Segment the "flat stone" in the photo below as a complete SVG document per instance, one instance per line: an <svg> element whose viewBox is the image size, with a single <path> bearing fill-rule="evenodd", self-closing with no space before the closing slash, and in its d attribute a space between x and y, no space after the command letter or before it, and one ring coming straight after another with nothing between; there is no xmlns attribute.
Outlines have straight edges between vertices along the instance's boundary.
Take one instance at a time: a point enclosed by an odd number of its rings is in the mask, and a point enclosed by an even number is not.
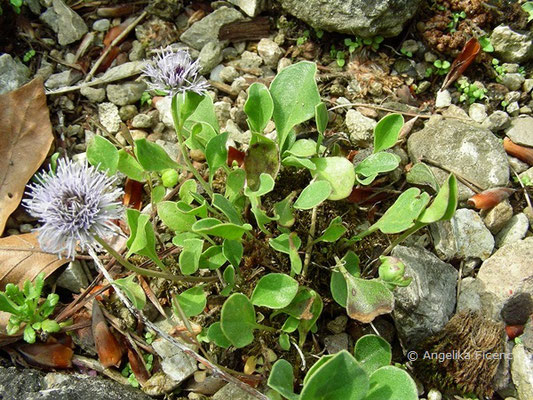
<svg viewBox="0 0 533 400"><path fill-rule="evenodd" d="M63 87L69 86L80 80L82 76L81 72L76 70L70 69L69 70L51 75L44 84L46 88L51 89L55 89Z"/></svg>
<svg viewBox="0 0 533 400"><path fill-rule="evenodd" d="M333 335L329 335L324 338L324 344L328 353L333 354L340 352L342 350L346 350L350 351L350 339L348 334L344 332L337 334Z"/></svg>
<svg viewBox="0 0 533 400"><path fill-rule="evenodd" d="M109 19L100 19L93 22L92 29L99 32L106 32L110 27L110 23Z"/></svg>
<svg viewBox="0 0 533 400"><path fill-rule="evenodd" d="M106 93L104 88L95 88L87 86L85 86L80 89L80 93L92 102L99 103L104 101L106 97Z"/></svg>
<svg viewBox="0 0 533 400"><path fill-rule="evenodd" d="M263 59L257 54L253 52L248 51L244 51L239 59L230 62L227 64L244 70L250 70L257 69L263 64Z"/></svg>
<svg viewBox="0 0 533 400"><path fill-rule="evenodd" d="M190 46L197 50L201 50L209 41L218 41L218 34L220 29L223 25L241 20L244 18L240 12L233 8L223 6L211 13L194 24L181 35L180 40Z"/></svg>
<svg viewBox="0 0 533 400"><path fill-rule="evenodd" d="M180 383L194 374L197 370L197 364L195 360L181 350L164 339L160 338L155 340L152 344L153 348L162 359L161 362L161 366L164 372L176 382Z"/></svg>
<svg viewBox="0 0 533 400"><path fill-rule="evenodd" d="M256 400L256 397L244 391L244 390L232 383L229 383L219 390L213 395L212 400Z"/></svg>
<svg viewBox="0 0 533 400"><path fill-rule="evenodd" d="M220 78L223 82L232 83L238 76L239 78L239 72L232 66L225 66L220 72Z"/></svg>
<svg viewBox="0 0 533 400"><path fill-rule="evenodd" d="M351 109L346 112L346 124L350 137L350 141L355 145L362 147L369 147L373 141L373 131L377 123L374 119L366 117L358 111Z"/></svg>
<svg viewBox="0 0 533 400"><path fill-rule="evenodd" d="M482 211L482 215L483 221L485 225L489 230L493 234L497 234L513 216L513 209L508 200L504 200L489 210L487 211Z"/></svg>
<svg viewBox="0 0 533 400"><path fill-rule="evenodd" d="M519 63L533 58L533 32L512 30L509 26L501 25L492 30L491 41L496 55L500 60L508 62Z"/></svg>
<svg viewBox="0 0 533 400"><path fill-rule="evenodd" d="M267 38L264 38L259 41L257 48L258 54L263 58L264 64L272 68L276 67L279 61L285 52L277 43L272 40Z"/></svg>
<svg viewBox="0 0 533 400"><path fill-rule="evenodd" d="M476 279L471 280L467 285L462 285L456 310L472 309L473 305L479 306L478 311L497 321L501 321L501 311L504 305L511 296L521 293L533 293L533 268L531 268L531 260L533 256L533 237L529 237L513 243L508 244L500 248L488 259L484 261L480 268Z"/></svg>
<svg viewBox="0 0 533 400"><path fill-rule="evenodd" d="M435 103L435 107L438 108L442 108L449 107L451 104L451 95L449 91L447 90L439 90L437 93Z"/></svg>
<svg viewBox="0 0 533 400"><path fill-rule="evenodd" d="M497 235L495 239L496 247L501 247L505 245L514 243L524 238L529 228L529 221L527 216L523 212L513 216L501 230Z"/></svg>
<svg viewBox="0 0 533 400"><path fill-rule="evenodd" d="M512 91L516 91L520 89L525 80L525 77L519 73L506 73L502 78L502 84Z"/></svg>
<svg viewBox="0 0 533 400"><path fill-rule="evenodd" d="M494 187L506 186L509 180L509 168L506 154L499 139L493 134L489 130L454 120L448 120L437 117L433 117L428 121L423 129L412 134L408 140L408 151L412 162L417 162L423 157L438 163L475 183L484 190ZM474 194L471 190L461 183L458 183L459 200L466 200ZM439 184L443 184L449 174L436 167L431 167Z"/></svg>
<svg viewBox="0 0 533 400"><path fill-rule="evenodd" d="M510 127L506 131L506 135L515 143L529 147L533 147L533 118L528 116L522 117L513 118L510 123Z"/></svg>
<svg viewBox="0 0 533 400"><path fill-rule="evenodd" d="M69 290L74 293L80 293L82 288L88 287L88 280L86 275L79 261L75 260L70 262L65 270L59 276L56 282L58 286Z"/></svg>
<svg viewBox="0 0 533 400"><path fill-rule="evenodd" d="M477 103L473 103L469 108L468 112L471 119L472 118L475 122L482 123L487 117L486 106L483 104Z"/></svg>
<svg viewBox="0 0 533 400"><path fill-rule="evenodd" d="M12 58L8 53L0 55L0 95L17 89L29 81L30 75L30 70L21 62Z"/></svg>
<svg viewBox="0 0 533 400"><path fill-rule="evenodd" d="M533 399L533 353L527 350L523 344L518 344L514 346L512 353L511 370L512 379L517 391L519 400Z"/></svg>
<svg viewBox="0 0 533 400"><path fill-rule="evenodd" d="M119 131L120 127L121 119L119 115L118 108L115 104L107 102L98 104L98 114L100 122L110 133L115 133Z"/></svg>
<svg viewBox="0 0 533 400"><path fill-rule="evenodd" d="M143 93L148 88L144 82L126 82L128 83L116 84L109 84L106 89L107 96L108 100L114 104L119 106L123 106L129 104L133 104L140 100Z"/></svg>
<svg viewBox="0 0 533 400"><path fill-rule="evenodd" d="M223 47L221 43L217 41L210 41L204 45L202 49L199 54L198 61L200 65L200 70L202 74L207 74L215 67L222 62L222 49Z"/></svg>
<svg viewBox="0 0 533 400"><path fill-rule="evenodd" d="M414 278L409 286L397 288L395 292L395 307L393 314L395 325L405 349L413 349L419 342L427 337L436 333L442 329L452 315L455 307L456 287L458 272L453 266L442 261L433 254L423 248L396 246L391 255L399 258L406 265L406 275Z"/></svg>
<svg viewBox="0 0 533 400"><path fill-rule="evenodd" d="M40 19L48 25L57 34L58 42L62 47L75 42L80 39L88 32L88 28L83 19L61 0L53 0L53 7L48 9L46 12L41 15Z"/></svg>
<svg viewBox="0 0 533 400"><path fill-rule="evenodd" d="M133 117L132 122L132 127L135 128L149 128L153 126L153 120L151 116L146 114L138 114Z"/></svg>
<svg viewBox="0 0 533 400"><path fill-rule="evenodd" d="M492 113L488 118L483 121L482 126L494 132L498 132L505 129L509 126L510 122L510 118L508 114L503 111L499 110Z"/></svg>
<svg viewBox="0 0 533 400"><path fill-rule="evenodd" d="M229 0L229 2L239 7L244 13L250 17L255 17L264 10L266 5L264 0Z"/></svg>

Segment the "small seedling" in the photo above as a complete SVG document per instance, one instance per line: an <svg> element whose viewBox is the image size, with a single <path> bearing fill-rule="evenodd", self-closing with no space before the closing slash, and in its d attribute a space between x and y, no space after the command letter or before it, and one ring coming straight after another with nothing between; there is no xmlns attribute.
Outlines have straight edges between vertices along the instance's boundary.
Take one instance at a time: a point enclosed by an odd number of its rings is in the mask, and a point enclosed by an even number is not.
<svg viewBox="0 0 533 400"><path fill-rule="evenodd" d="M383 41L384 40L383 36L378 35L378 36L373 37L371 38L367 38L363 39L363 44L370 47L375 51L376 51L379 49L380 45Z"/></svg>
<svg viewBox="0 0 533 400"><path fill-rule="evenodd" d="M309 30L305 30L302 35L303 36L298 37L296 42L297 46L300 46L304 44L308 40L310 36L310 32Z"/></svg>
<svg viewBox="0 0 533 400"><path fill-rule="evenodd" d="M23 57L23 61L24 63L28 63L35 55L36 53L34 49L30 49L25 53Z"/></svg>
<svg viewBox="0 0 533 400"><path fill-rule="evenodd" d="M446 26L448 27L450 32L452 33L456 32L456 28L459 21L466 18L466 14L464 10L460 12L453 12L451 18L452 16L452 21Z"/></svg>
<svg viewBox="0 0 533 400"><path fill-rule="evenodd" d="M449 72L451 65L449 61L445 60L439 60L441 59L434 61L433 65L435 68L435 73L440 76L445 75Z"/></svg>
<svg viewBox="0 0 533 400"><path fill-rule="evenodd" d="M401 54L405 55L405 56L410 58L411 57L413 56L412 52L404 48L401 48L400 50Z"/></svg>
<svg viewBox="0 0 533 400"><path fill-rule="evenodd" d="M478 42L479 41L481 47L484 52L490 53L494 52L494 48L491 42L489 37L485 36L478 38Z"/></svg>
<svg viewBox="0 0 533 400"><path fill-rule="evenodd" d="M521 7L528 15L528 23L533 20L533 2L531 1L530 1L523 3Z"/></svg>
<svg viewBox="0 0 533 400"><path fill-rule="evenodd" d="M348 50L350 54L354 52L354 51L362 46L362 39L357 37L353 40L349 38L345 38L344 43L348 48Z"/></svg>
<svg viewBox="0 0 533 400"><path fill-rule="evenodd" d="M461 79L456 85L458 90L461 94L458 101L463 102L468 101L468 104L471 104L486 97L485 95L488 90L478 84L474 83L469 83L468 79Z"/></svg>
<svg viewBox="0 0 533 400"><path fill-rule="evenodd" d="M321 29L315 29L315 36L319 39L321 39L323 37L324 33L325 32Z"/></svg>

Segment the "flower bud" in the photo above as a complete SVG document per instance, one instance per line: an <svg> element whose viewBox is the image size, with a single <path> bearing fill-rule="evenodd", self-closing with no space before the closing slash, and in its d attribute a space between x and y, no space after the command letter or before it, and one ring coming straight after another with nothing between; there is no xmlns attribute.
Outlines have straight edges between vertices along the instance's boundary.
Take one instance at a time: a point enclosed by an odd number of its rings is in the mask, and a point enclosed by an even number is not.
<svg viewBox="0 0 533 400"><path fill-rule="evenodd" d="M405 271L405 266L398 258L394 257L381 256L380 260L382 264L379 267L379 275L381 279L387 282L393 282L398 281L402 279Z"/></svg>
<svg viewBox="0 0 533 400"><path fill-rule="evenodd" d="M164 171L163 172L161 176L161 177L163 185L168 188L173 187L177 184L179 175L178 174L176 170L172 169L168 169Z"/></svg>

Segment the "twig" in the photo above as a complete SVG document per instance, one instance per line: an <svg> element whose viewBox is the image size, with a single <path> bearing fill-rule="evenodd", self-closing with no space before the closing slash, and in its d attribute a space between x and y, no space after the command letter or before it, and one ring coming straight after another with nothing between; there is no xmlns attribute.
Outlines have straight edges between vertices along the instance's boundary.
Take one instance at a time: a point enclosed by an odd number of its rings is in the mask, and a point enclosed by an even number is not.
<svg viewBox="0 0 533 400"><path fill-rule="evenodd" d="M104 51L85 78L84 82L90 81L94 75L101 64L112 49L130 33L139 22L147 15L147 11L143 11L143 13L130 24L120 35L116 37L113 41Z"/></svg>
<svg viewBox="0 0 533 400"><path fill-rule="evenodd" d="M429 159L425 157L421 157L420 161L425 162L433 166L443 170L449 173L453 173L456 177L462 183L475 193L479 193L484 190L480 186L473 182L469 180L457 172L433 160Z"/></svg>
<svg viewBox="0 0 533 400"><path fill-rule="evenodd" d="M305 252L304 264L303 267L302 276L306 276L311 257L311 253L313 246L314 237L316 228L317 211L317 207L315 206L312 211L311 219L311 223L309 231L307 244Z"/></svg>
<svg viewBox="0 0 533 400"><path fill-rule="evenodd" d="M147 327L155 332L161 337L176 347L180 350L205 366L210 370L213 376L218 377L237 386L259 400L267 400L269 398L245 383L223 371L217 366L168 334L156 325L146 318L144 314L141 310L137 310L130 301L124 294L121 288L117 286L107 270L103 266L93 250L89 249L90 255L94 255L94 261L97 267L108 281L114 288L117 295L132 315L140 319Z"/></svg>

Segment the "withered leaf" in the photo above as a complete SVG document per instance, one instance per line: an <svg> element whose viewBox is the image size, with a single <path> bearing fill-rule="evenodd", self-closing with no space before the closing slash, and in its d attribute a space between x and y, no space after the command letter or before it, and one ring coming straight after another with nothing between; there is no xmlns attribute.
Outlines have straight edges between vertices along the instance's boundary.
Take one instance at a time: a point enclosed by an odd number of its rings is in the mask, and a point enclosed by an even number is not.
<svg viewBox="0 0 533 400"><path fill-rule="evenodd" d="M42 81L39 77L29 83L16 90L0 95L0 142L0 234L3 233L8 216L16 209L20 202L24 192L25 185L43 162L47 155L53 140L52 128Z"/></svg>
<svg viewBox="0 0 533 400"><path fill-rule="evenodd" d="M97 301L93 301L92 314L92 331L96 349L100 363L105 367L116 366L117 368L120 364L123 353L119 343L109 328L103 314Z"/></svg>
<svg viewBox="0 0 533 400"><path fill-rule="evenodd" d="M22 285L25 280L33 281L38 274L44 272L47 277L61 266L68 262L68 259L59 259L57 255L45 252L40 248L36 232L26 234L10 236L4 238L0 238L0 290L4 290L6 285L10 283L18 284Z"/></svg>

